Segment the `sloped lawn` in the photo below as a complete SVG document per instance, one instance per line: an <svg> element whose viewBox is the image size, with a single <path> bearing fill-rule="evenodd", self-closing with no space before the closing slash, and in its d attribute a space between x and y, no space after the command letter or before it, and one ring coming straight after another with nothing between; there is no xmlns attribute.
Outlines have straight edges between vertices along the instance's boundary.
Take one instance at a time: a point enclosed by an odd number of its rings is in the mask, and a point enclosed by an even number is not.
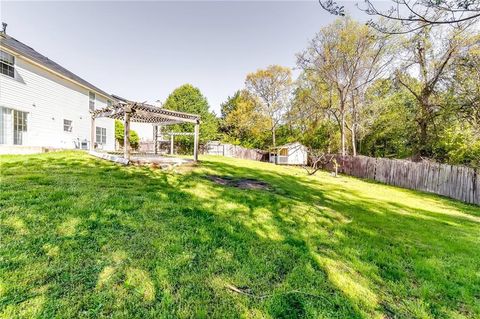
<svg viewBox="0 0 480 319"><path fill-rule="evenodd" d="M480 318L480 208L434 196L345 177L336 178L321 172L309 178L302 169L281 167L270 164L217 157L202 157L199 167L184 167L173 173L142 167L122 167L79 152L63 152L30 156L0 156L0 318L111 318L233 318ZM243 179L261 181L264 188L237 187Z"/></svg>

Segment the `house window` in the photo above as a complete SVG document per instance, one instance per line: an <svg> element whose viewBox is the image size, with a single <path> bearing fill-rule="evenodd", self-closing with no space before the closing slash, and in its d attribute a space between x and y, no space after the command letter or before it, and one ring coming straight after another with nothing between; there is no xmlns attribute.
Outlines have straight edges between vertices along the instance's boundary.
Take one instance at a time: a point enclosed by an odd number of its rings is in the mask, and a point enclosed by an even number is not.
<svg viewBox="0 0 480 319"><path fill-rule="evenodd" d="M14 78L14 71L15 57L12 55L6 52L2 51L0 51L0 73L8 76Z"/></svg>
<svg viewBox="0 0 480 319"><path fill-rule="evenodd" d="M67 132L72 132L72 121L70 120L64 119L63 123L64 127L64 131Z"/></svg>
<svg viewBox="0 0 480 319"><path fill-rule="evenodd" d="M106 144L106 128L98 127L96 127L96 143L99 144Z"/></svg>
<svg viewBox="0 0 480 319"><path fill-rule="evenodd" d="M25 142L25 134L27 131L27 117L28 113L0 106L0 144L15 145L23 145Z"/></svg>
<svg viewBox="0 0 480 319"><path fill-rule="evenodd" d="M9 131L11 131L11 109L5 108L0 106L0 144L8 144L9 136Z"/></svg>
<svg viewBox="0 0 480 319"><path fill-rule="evenodd" d="M13 115L14 133L13 138L14 136L14 142L13 140L14 145L22 145L24 141L23 140L24 134L27 130L27 114L28 113L15 110L13 110Z"/></svg>
<svg viewBox="0 0 480 319"><path fill-rule="evenodd" d="M91 92L89 92L89 109L90 111L94 111L95 107L95 93Z"/></svg>

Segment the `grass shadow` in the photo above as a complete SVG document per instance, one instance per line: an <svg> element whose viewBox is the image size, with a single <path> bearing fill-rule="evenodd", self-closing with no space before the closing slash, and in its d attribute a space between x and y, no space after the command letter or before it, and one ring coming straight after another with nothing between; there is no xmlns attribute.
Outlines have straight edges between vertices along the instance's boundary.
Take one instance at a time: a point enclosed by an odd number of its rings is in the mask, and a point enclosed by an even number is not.
<svg viewBox="0 0 480 319"><path fill-rule="evenodd" d="M204 160L198 168L182 173L168 173L141 167L124 167L92 158L82 153L69 152L1 160L0 208L2 244L0 248L0 312L5 316L78 317L266 317L321 317L336 318L474 316L480 312L475 300L478 295L479 236L478 223L466 217L455 205L430 196L424 204L419 194L388 188L389 194L372 194L365 190L383 190L382 186L351 179L334 179L325 174L309 178L297 171L262 163L213 158ZM205 174L257 179L268 183L272 190L245 190L218 184L204 178ZM227 289L231 284L246 293L238 293Z"/></svg>

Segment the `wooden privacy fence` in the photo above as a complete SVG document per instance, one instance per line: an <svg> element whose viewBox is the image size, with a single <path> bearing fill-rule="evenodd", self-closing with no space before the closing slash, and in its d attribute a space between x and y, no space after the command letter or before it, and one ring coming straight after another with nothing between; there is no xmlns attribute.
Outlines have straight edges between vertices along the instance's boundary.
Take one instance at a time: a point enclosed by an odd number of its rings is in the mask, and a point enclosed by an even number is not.
<svg viewBox="0 0 480 319"><path fill-rule="evenodd" d="M339 166L339 172L352 176L374 180L382 183L391 185L443 195L452 198L468 203L480 205L480 173L473 168L428 162L413 162L405 160L365 157L367 156L345 156L337 155L336 159ZM333 163L329 163L323 168L333 170Z"/></svg>
<svg viewBox="0 0 480 319"><path fill-rule="evenodd" d="M256 149L250 149L242 147L237 145L220 143L218 142L210 142L205 145L204 149L204 153L210 155L222 155L222 156L253 160L260 161L268 161L268 153L264 151Z"/></svg>

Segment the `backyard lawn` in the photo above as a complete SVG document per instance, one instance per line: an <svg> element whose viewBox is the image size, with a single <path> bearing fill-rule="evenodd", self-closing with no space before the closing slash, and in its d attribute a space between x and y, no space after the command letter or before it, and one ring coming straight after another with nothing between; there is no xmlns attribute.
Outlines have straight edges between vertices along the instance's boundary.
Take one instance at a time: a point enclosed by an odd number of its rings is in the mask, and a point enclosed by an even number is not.
<svg viewBox="0 0 480 319"><path fill-rule="evenodd" d="M197 167L183 167L167 172L146 167L125 167L94 158L82 152L61 152L27 156L0 156L0 318L193 318L476 318L480 318L480 208L435 196L359 180L343 176L336 178L322 171L311 177L300 168L287 168L265 163L218 157L202 157ZM256 184L244 179L254 179L263 183Z"/></svg>

